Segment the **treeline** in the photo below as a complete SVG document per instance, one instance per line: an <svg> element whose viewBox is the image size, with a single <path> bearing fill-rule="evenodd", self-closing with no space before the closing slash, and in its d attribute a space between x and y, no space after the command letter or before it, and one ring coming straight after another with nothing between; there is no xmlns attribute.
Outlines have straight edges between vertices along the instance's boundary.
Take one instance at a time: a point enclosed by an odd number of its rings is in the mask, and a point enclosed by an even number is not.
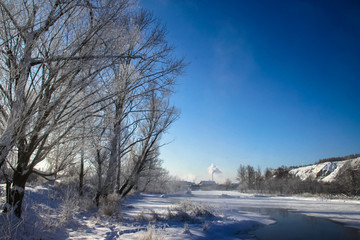
<svg viewBox="0 0 360 240"><path fill-rule="evenodd" d="M341 161L353 159L360 157L360 154L350 154L352 155L348 155L343 157L336 157L321 159L316 163L319 163L332 162Z"/></svg>
<svg viewBox="0 0 360 240"><path fill-rule="evenodd" d="M331 183L308 179L309 180L302 180L294 175L289 173L290 167L282 166L276 169L270 169L268 168L262 173L259 168L255 171L253 167L249 165L245 166L241 164L237 171L237 179L239 182L239 190L244 192L251 191L262 193L289 194L299 194L303 193L320 194L330 194L334 195L338 194L353 195L360 195L360 168L353 168L350 166L344 168L338 175L337 179Z"/></svg>

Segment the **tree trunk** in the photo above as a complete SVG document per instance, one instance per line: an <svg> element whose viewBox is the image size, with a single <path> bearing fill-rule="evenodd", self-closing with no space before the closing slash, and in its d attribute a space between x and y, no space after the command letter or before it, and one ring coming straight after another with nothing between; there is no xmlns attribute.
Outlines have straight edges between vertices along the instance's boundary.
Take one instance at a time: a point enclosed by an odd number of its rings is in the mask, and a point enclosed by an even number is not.
<svg viewBox="0 0 360 240"><path fill-rule="evenodd" d="M121 158L119 155L117 163L117 173L116 182L115 189L116 191L114 192L117 192L120 187L121 173Z"/></svg>
<svg viewBox="0 0 360 240"><path fill-rule="evenodd" d="M130 177L127 179L126 180L119 190L116 192L120 195L124 195L122 194L128 185L129 185L130 181Z"/></svg>
<svg viewBox="0 0 360 240"><path fill-rule="evenodd" d="M110 167L108 169L106 179L104 185L105 191L107 194L118 191L120 184L116 187L117 183L120 183L120 171L120 166L121 162L120 155L120 147L121 133L122 129L121 128L122 122L121 120L123 116L123 102L118 100L115 104L115 122L113 128L113 134L114 134L111 141L111 144L109 164Z"/></svg>
<svg viewBox="0 0 360 240"><path fill-rule="evenodd" d="M30 174L30 171L26 171L26 170L21 168L21 166L18 166L14 172L13 180L12 185L10 189L10 193L7 197L7 202L4 209L4 212L8 212L12 209L14 210L14 214L19 218L21 217L22 211L22 202L24 197L25 191L25 185Z"/></svg>
<svg viewBox="0 0 360 240"><path fill-rule="evenodd" d="M82 196L83 194L83 190L84 174L84 147L82 144L81 148L80 165L79 182L79 196Z"/></svg>
<svg viewBox="0 0 360 240"><path fill-rule="evenodd" d="M131 177L127 179L120 189L119 189L117 193L122 197L120 198L124 198L133 188L135 184L134 185L134 181L131 180Z"/></svg>
<svg viewBox="0 0 360 240"><path fill-rule="evenodd" d="M10 201L10 196L11 186L11 182L9 178L8 177L7 175L6 177L6 203L9 203Z"/></svg>
<svg viewBox="0 0 360 240"><path fill-rule="evenodd" d="M84 159L83 152L81 153L80 166L79 181L79 196L82 196L83 194L83 190L84 174Z"/></svg>
<svg viewBox="0 0 360 240"><path fill-rule="evenodd" d="M0 170L2 166L5 163L7 156L9 152L9 150L7 146L0 146Z"/></svg>
<svg viewBox="0 0 360 240"><path fill-rule="evenodd" d="M84 150L85 146L85 122L83 122L82 130L81 143L81 148L80 165L79 182L79 196L82 196L83 194L84 176L84 159L85 155Z"/></svg>
<svg viewBox="0 0 360 240"><path fill-rule="evenodd" d="M122 197L123 198L133 189L134 185L135 184L130 184L132 185L129 185L127 189L123 192Z"/></svg>
<svg viewBox="0 0 360 240"><path fill-rule="evenodd" d="M100 198L102 195L102 164L101 153L100 149L97 149L96 152L96 160L98 165L97 168L98 183L96 197L95 195L96 206L98 207L100 202Z"/></svg>
<svg viewBox="0 0 360 240"><path fill-rule="evenodd" d="M118 137L116 133L115 133L111 141L111 151L109 161L109 166L104 184L104 191L108 194L114 191L115 187L116 175L117 155L117 145Z"/></svg>
<svg viewBox="0 0 360 240"><path fill-rule="evenodd" d="M2 134L0 140L0 169L5 162L8 155L13 146L13 140L11 136L12 134L12 133L8 126L5 131Z"/></svg>

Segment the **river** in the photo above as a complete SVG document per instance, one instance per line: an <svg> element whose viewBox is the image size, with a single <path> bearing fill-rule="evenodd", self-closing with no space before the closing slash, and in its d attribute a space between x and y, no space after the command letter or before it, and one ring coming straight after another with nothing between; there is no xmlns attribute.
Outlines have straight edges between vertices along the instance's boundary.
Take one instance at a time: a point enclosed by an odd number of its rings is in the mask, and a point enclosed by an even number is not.
<svg viewBox="0 0 360 240"><path fill-rule="evenodd" d="M252 236L252 238L262 240L268 240L272 239L283 240L281 239L288 240L290 239L295 240L300 240L304 239L309 240L320 240L318 239L335 240L360 240L360 231L323 218L313 217L287 210L278 208L240 208L239 211L250 212L254 212L269 216L277 221L275 224L259 227L252 231L248 232L248 236Z"/></svg>

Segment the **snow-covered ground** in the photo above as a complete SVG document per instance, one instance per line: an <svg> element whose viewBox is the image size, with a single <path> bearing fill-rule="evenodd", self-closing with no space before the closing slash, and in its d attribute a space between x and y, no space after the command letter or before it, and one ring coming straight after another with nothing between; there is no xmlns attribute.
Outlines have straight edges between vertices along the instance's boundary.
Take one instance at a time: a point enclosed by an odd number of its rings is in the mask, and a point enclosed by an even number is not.
<svg viewBox="0 0 360 240"><path fill-rule="evenodd" d="M282 208L287 209L308 215L326 218L360 229L360 201L297 197L293 196L278 196L247 194L229 191L196 191L184 193L164 195L148 194L141 194L132 196L122 203L120 213L112 217L106 217L94 208L81 208L73 207L77 211L65 214L64 205L57 199L56 192L48 187L41 186L33 187L28 185L25 203L24 218L24 223L19 227L17 239L80 239L140 239L146 235L152 234L163 237L154 239L232 239L247 238L247 232L261 225L267 225L275 222L270 216L260 215L256 213L246 212L239 210L247 207L264 208ZM5 224L8 220L3 213L0 224Z"/></svg>

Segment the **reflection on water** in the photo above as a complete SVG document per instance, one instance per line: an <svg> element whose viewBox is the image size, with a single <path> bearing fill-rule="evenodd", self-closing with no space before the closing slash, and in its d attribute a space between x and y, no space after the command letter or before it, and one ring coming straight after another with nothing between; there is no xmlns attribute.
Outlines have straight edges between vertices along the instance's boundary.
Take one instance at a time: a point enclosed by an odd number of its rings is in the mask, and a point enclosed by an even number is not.
<svg viewBox="0 0 360 240"><path fill-rule="evenodd" d="M346 227L342 225L322 218L312 217L297 213L292 212L285 209L271 208L239 208L240 211L261 213L259 214L267 215L276 220L276 223L271 225L261 227L249 233L259 240L275 239L279 240L284 239L303 240L301 239L312 240L326 239L329 240L333 239L336 240L340 239L359 240L360 238L360 231L355 229Z"/></svg>

